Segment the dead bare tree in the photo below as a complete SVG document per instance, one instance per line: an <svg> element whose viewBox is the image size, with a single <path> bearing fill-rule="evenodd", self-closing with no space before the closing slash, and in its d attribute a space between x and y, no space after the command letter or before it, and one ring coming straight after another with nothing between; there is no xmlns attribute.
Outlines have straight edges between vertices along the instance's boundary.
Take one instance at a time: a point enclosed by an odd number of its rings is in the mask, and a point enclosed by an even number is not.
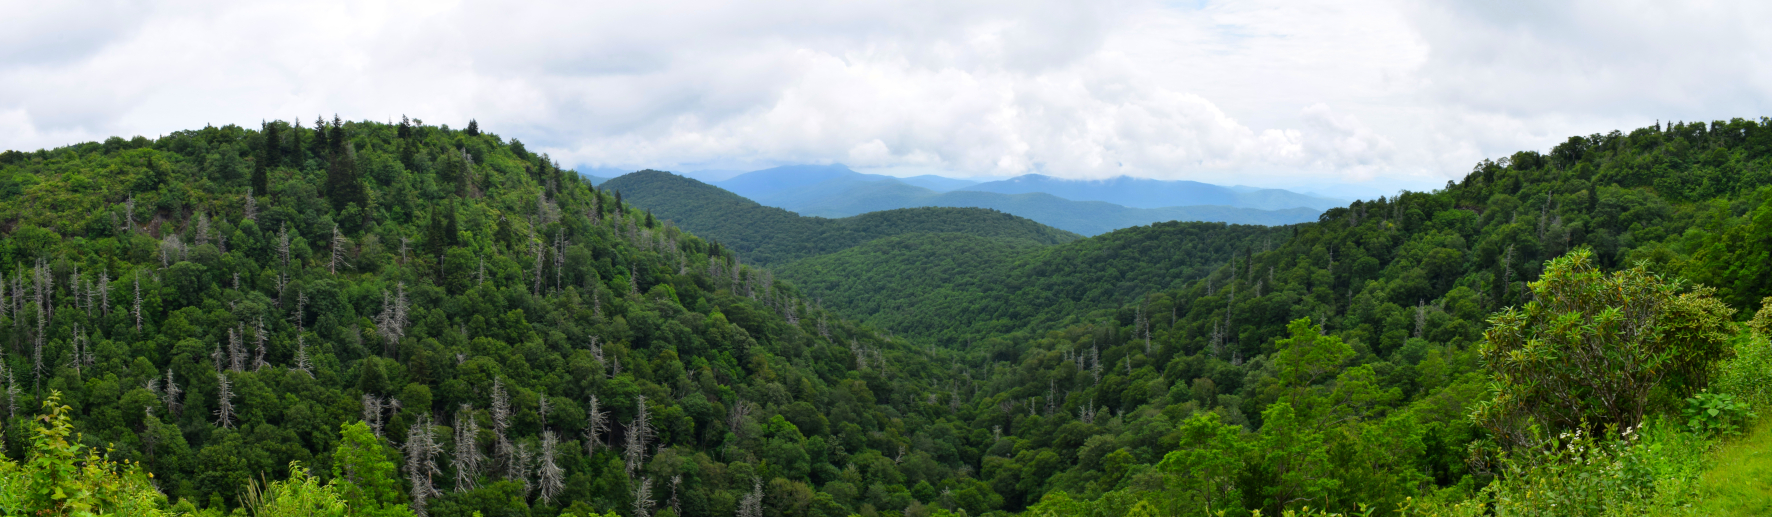
<svg viewBox="0 0 1772 517"><path fill-rule="evenodd" d="M534 458L534 453L529 447L527 443L520 443L514 448L512 467L508 477L518 482L522 487L525 497L534 488L529 478Z"/></svg>
<svg viewBox="0 0 1772 517"><path fill-rule="evenodd" d="M540 464L538 472L539 496L544 505L550 504L564 488L564 471L556 462L558 441L554 432L550 430L544 430L541 443Z"/></svg>
<svg viewBox="0 0 1772 517"><path fill-rule="evenodd" d="M634 492L633 497L633 517L651 517L653 508L656 502L652 500L651 489L651 481L650 477L646 477L639 483Z"/></svg>
<svg viewBox="0 0 1772 517"><path fill-rule="evenodd" d="M434 487L433 476L442 473L437 464L436 458L441 452L441 446L436 442L429 414L420 415L416 422L410 426L403 449L406 461L406 469L410 485L411 508L415 515L422 517L427 515L427 502L429 498L443 495Z"/></svg>
<svg viewBox="0 0 1772 517"><path fill-rule="evenodd" d="M109 307L110 309L109 294L111 288L110 284L111 280L108 274L108 268L101 272L100 278L96 287L99 299L100 313L101 317L108 317ZM0 305L4 305L4 301L0 301ZM1 280L0 285L5 284ZM3 288L0 288L0 292L3 292Z"/></svg>
<svg viewBox="0 0 1772 517"><path fill-rule="evenodd" d="M305 335L298 335L298 348L295 360L294 369L303 373L312 378L314 377L312 362L307 350L305 343Z"/></svg>
<svg viewBox="0 0 1772 517"><path fill-rule="evenodd" d="M671 496L669 502L674 514L681 515L682 510L678 496L678 490L681 483L681 474L673 475L671 479Z"/></svg>
<svg viewBox="0 0 1772 517"><path fill-rule="evenodd" d="M335 224L331 240L331 245L330 260L328 265L329 273L336 274L337 270L337 266L343 258L344 247L348 242Z"/></svg>
<svg viewBox="0 0 1772 517"><path fill-rule="evenodd" d="M253 339L255 343L255 357L253 362L253 366L254 371L259 371L264 367L269 365L265 358L268 350L266 344L268 337L263 324L262 316L256 320Z"/></svg>
<svg viewBox="0 0 1772 517"><path fill-rule="evenodd" d="M452 458L452 466L455 471L455 490L460 493L476 488L478 475L484 458L478 447L477 438L479 430L477 422L473 417L473 408L471 404L462 403L455 417L455 449Z"/></svg>
<svg viewBox="0 0 1772 517"><path fill-rule="evenodd" d="M205 212L198 212L195 240L197 245L201 245L206 244L210 237L211 230L209 220Z"/></svg>
<svg viewBox="0 0 1772 517"><path fill-rule="evenodd" d="M508 396L502 384L502 378L496 379L492 389L491 402L491 412L496 440L494 447L494 458L504 471L506 479L512 479L519 466L515 464L517 459L513 446L507 435L509 429L511 413Z"/></svg>
<svg viewBox="0 0 1772 517"><path fill-rule="evenodd" d="M258 209L253 190L249 187L245 197L243 209L243 218L247 220L256 221L256 218Z"/></svg>
<svg viewBox="0 0 1772 517"><path fill-rule="evenodd" d="M243 330L243 323L241 323L237 329L229 329L228 336L229 341L227 349L229 364L229 369L236 372L243 372L245 368L246 357L246 353L241 342Z"/></svg>
<svg viewBox="0 0 1772 517"><path fill-rule="evenodd" d="M727 423L729 431L733 433L735 437L741 441L744 439L743 424L751 412L752 408L748 402L741 400L736 402L730 409Z"/></svg>
<svg viewBox="0 0 1772 517"><path fill-rule="evenodd" d="M164 395L164 401L170 413L177 415L182 413L182 406L179 396L183 391L174 380L174 376L170 367L166 372L166 381L163 393Z"/></svg>
<svg viewBox="0 0 1772 517"><path fill-rule="evenodd" d="M643 466L648 445L654 434L654 430L651 426L649 411L646 405L645 396L637 396L635 419L630 422L625 431L624 461L628 476L631 480L637 471Z"/></svg>
<svg viewBox="0 0 1772 517"><path fill-rule="evenodd" d="M382 421L384 402L380 397L372 394L364 394L362 397L362 420L370 426L377 437L382 436L382 431L383 425Z"/></svg>
<svg viewBox="0 0 1772 517"><path fill-rule="evenodd" d="M585 444L588 455L594 455L597 449L602 443L602 437L609 429L609 412L601 409L597 395L591 394L586 419Z"/></svg>
<svg viewBox="0 0 1772 517"><path fill-rule="evenodd" d="M217 423L220 427L229 429L233 428L234 407L231 401L233 397L231 389L231 382L225 373L218 373L218 407L215 412L218 418Z"/></svg>
<svg viewBox="0 0 1772 517"><path fill-rule="evenodd" d="M763 517L761 480L757 477L753 477L753 491L742 497L739 506L737 513L737 517Z"/></svg>

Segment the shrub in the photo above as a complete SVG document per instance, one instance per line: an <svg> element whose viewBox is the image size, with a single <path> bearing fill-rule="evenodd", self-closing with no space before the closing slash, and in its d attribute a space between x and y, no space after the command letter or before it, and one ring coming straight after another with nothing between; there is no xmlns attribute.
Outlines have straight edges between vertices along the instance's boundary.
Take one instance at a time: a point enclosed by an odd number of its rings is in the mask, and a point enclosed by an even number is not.
<svg viewBox="0 0 1772 517"><path fill-rule="evenodd" d="M1401 507L1403 515L1438 516L1617 516L1688 514L1705 466L1705 454L1708 444L1702 437L1682 431L1678 423L1657 418L1640 427L1620 432L1589 433L1579 429L1540 440L1536 445L1516 448L1500 455L1493 467L1498 478L1470 499L1461 501L1410 500Z"/></svg>
<svg viewBox="0 0 1772 517"><path fill-rule="evenodd" d="M110 514L140 516L156 516L171 515L163 510L165 498L150 482L150 475L142 473L136 463L112 461L97 450L79 445L80 435L74 432L70 416L71 408L60 403L61 392L53 391L43 402L45 413L37 417L32 429L32 444L25 462L20 464L0 456L0 514L48 516Z"/></svg>
<svg viewBox="0 0 1772 517"><path fill-rule="evenodd" d="M1765 333L1757 332L1739 334L1733 341L1734 357L1719 363L1711 391L1733 395L1748 405L1755 407L1772 406L1772 344ZM1760 320L1768 311L1763 308L1754 320Z"/></svg>
<svg viewBox="0 0 1772 517"><path fill-rule="evenodd" d="M1528 445L1534 427L1553 433L1583 427L1590 435L1610 426L1621 429L1636 428L1650 408L1652 393L1662 389L1680 398L1706 387L1714 365L1728 353L1731 310L1703 287L1688 289L1678 281L1667 281L1640 266L1607 275L1592 263L1592 250L1580 249L1551 261L1540 280L1530 283L1534 299L1519 311L1511 307L1494 316L1478 352L1494 379L1491 399L1476 406L1473 418L1510 445Z"/></svg>
<svg viewBox="0 0 1772 517"><path fill-rule="evenodd" d="M1687 426L1694 432L1706 435L1720 434L1729 435L1739 432L1740 424L1756 416L1750 409L1749 405L1729 394L1704 392L1687 399L1684 414L1687 419Z"/></svg>

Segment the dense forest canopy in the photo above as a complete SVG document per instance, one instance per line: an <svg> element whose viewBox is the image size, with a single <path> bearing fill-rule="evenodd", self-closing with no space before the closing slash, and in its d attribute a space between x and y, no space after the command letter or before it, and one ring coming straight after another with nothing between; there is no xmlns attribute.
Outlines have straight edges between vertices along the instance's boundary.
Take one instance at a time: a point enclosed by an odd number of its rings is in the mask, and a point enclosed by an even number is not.
<svg viewBox="0 0 1772 517"><path fill-rule="evenodd" d="M1169 222L1120 230L1083 240L1052 246L1037 246L982 236L922 233L880 239L837 252L792 262L777 268L809 296L822 300L840 314L909 336L927 338L938 344L957 346L1009 333L1049 331L1089 319L1092 311L1117 309L1121 304L1150 293L1179 288L1200 279L1235 256L1272 249L1292 235L1293 227L1266 227L1193 222Z"/></svg>
<svg viewBox="0 0 1772 517"><path fill-rule="evenodd" d="M305 126L274 121L255 131L230 126L3 156L0 183L9 194L0 212L6 222L4 316L8 399L15 409L5 434L11 454L22 457L32 401L59 391L87 445L115 444L112 457L138 462L182 508L236 508L247 480L286 473L292 461L353 482L353 508L411 508L435 515L500 515L630 509L645 486L657 497L638 498L686 515L730 514L750 496L767 497L771 507L851 507L873 500L899 507L912 499L903 492L812 497L813 489L845 475L836 465L871 465L851 482L866 488L888 461L894 486L903 484L897 461L912 432L897 415L921 387L895 371L932 369L923 353L815 310L728 251L652 219L521 146L492 134L409 123L394 125L336 120Z"/></svg>
<svg viewBox="0 0 1772 517"><path fill-rule="evenodd" d="M1314 509L1468 515L1560 508L1568 514L1645 513L1692 503L1693 490L1668 488L1695 473L1707 441L1739 424L1744 404L1765 405L1771 312L1758 310L1772 287L1767 267L1772 125L1767 120L1668 125L1573 139L1550 150L1485 162L1438 192L1406 192L1327 211L1318 222L1274 229L1167 222L1082 240L981 210L881 214L875 223L817 222L816 239L792 232L708 241L658 219L645 203L596 188L544 156L478 128L334 121L230 126L0 155L0 351L7 404L0 509L70 513L82 504L206 515L304 502L335 515L717 515L721 516L1186 515ZM1540 343L1617 342L1660 358L1593 357L1618 372L1659 371L1649 384L1584 383L1557 376L1555 357L1512 366L1496 359ZM1690 316L1641 319L1673 337L1552 325L1611 314L1610 285ZM805 291L750 263L774 263L807 282ZM1588 412L1595 397L1628 398L1622 412ZM40 488L114 486L55 500ZM77 459L82 445L109 448L108 459ZM1580 428L1598 415L1632 427ZM1583 465L1626 465L1601 477ZM78 465L81 476L45 475Z"/></svg>

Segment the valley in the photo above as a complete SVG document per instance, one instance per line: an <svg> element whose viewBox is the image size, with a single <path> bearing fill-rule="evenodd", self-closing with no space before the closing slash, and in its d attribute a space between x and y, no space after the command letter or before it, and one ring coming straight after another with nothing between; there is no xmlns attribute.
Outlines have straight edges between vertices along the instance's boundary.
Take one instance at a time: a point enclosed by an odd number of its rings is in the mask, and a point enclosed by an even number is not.
<svg viewBox="0 0 1772 517"><path fill-rule="evenodd" d="M480 129L336 119L205 128L0 155L0 376L11 411L0 435L0 510L66 508L50 486L117 513L213 516L265 510L264 492L327 502L337 515L532 516L814 516L1374 514L1603 513L1751 512L1766 506L1761 487L1726 480L1766 468L1752 450L1765 441L1772 283L1766 262L1772 191L1772 124L1748 120L1671 124L1571 138L1553 148L1483 161L1446 188L1350 202L1286 224L1151 221L1084 233L1001 209L899 206L835 218L807 216L665 171L639 171L595 184L515 141ZM1629 315L1654 332L1627 335L1609 323L1627 303L1656 308Z"/></svg>

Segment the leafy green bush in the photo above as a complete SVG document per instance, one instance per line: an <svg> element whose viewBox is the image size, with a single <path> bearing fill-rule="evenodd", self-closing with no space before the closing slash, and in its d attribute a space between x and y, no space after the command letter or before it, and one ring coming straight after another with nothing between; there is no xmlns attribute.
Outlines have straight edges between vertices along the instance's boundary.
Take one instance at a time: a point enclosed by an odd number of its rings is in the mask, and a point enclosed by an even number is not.
<svg viewBox="0 0 1772 517"><path fill-rule="evenodd" d="M1541 279L1528 284L1535 294L1522 310L1507 308L1493 317L1478 352L1494 378L1492 398L1478 405L1472 417L1509 445L1529 445L1534 426L1552 432L1583 428L1590 434L1607 427L1634 429L1650 409L1652 392L1663 389L1682 396L1704 387L1714 363L1728 354L1731 309L1712 296L1713 291L1703 287L1688 289L1677 280L1669 281L1639 266L1606 274L1594 260L1593 250L1582 248L1549 262Z"/></svg>
<svg viewBox="0 0 1772 517"><path fill-rule="evenodd" d="M80 446L80 435L74 432L69 406L61 404L61 392L53 391L43 402L45 414L38 416L32 430L32 446L24 463L17 463L0 455L0 514L45 516L92 515L170 516L164 509L165 498L151 483L149 474L142 473L137 463L112 461L96 449Z"/></svg>
<svg viewBox="0 0 1772 517"><path fill-rule="evenodd" d="M1684 410L1688 428L1698 433L1708 435L1718 434L1731 435L1740 432L1740 424L1757 416L1751 410L1749 405L1730 394L1703 392L1687 399L1687 404Z"/></svg>
<svg viewBox="0 0 1772 517"><path fill-rule="evenodd" d="M262 486L255 482L249 484L245 504L256 517L345 517L347 513L347 502L340 492L337 479L322 485L318 479L309 475L299 462L291 462L288 480L270 482Z"/></svg>
<svg viewBox="0 0 1772 517"><path fill-rule="evenodd" d="M1496 458L1492 469L1499 478L1469 500L1438 503L1414 499L1403 506L1404 515L1463 516L1621 516L1678 514L1688 508L1705 466L1705 452L1709 444L1701 436L1686 432L1676 423L1656 417L1635 429L1597 434L1576 430L1540 440L1536 446L1517 448Z"/></svg>
<svg viewBox="0 0 1772 517"><path fill-rule="evenodd" d="M1750 320L1745 324L1755 333L1761 335L1772 334L1772 297L1766 297L1761 300L1761 307Z"/></svg>
<svg viewBox="0 0 1772 517"><path fill-rule="evenodd" d="M1756 331L1755 333L1741 333L1733 341L1734 357L1719 363L1712 387L1715 392L1733 395L1750 406L1761 407L1772 405L1772 344L1764 333ZM1759 321L1767 311L1763 308L1754 320Z"/></svg>

